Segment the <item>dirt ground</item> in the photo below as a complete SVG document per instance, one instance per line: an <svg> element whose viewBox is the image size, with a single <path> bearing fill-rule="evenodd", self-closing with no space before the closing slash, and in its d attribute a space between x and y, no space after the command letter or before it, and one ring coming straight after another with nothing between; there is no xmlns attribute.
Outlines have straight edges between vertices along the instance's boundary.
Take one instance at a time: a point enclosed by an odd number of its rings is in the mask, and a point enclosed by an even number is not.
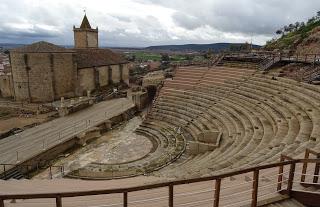
<svg viewBox="0 0 320 207"><path fill-rule="evenodd" d="M153 146L150 140L145 137L135 134L134 130L141 124L142 120L140 117L134 117L134 118L120 125L114 129L104 134L99 138L89 143L85 146L77 149L72 152L67 153L56 160L53 165L56 166L64 166L65 173L84 167L88 164L92 162L96 162L110 164L120 163L133 161L141 158L150 152ZM50 178L50 174L49 169L47 169L34 177L34 179L46 179ZM52 176L55 178L61 178L61 173L60 168L56 167L52 167Z"/></svg>
<svg viewBox="0 0 320 207"><path fill-rule="evenodd" d="M0 107L0 134L10 131L11 129L18 128L22 129L26 127L36 125L44 122L49 120L49 116L50 118L56 112L51 112L43 114L38 115L26 112L27 113L22 113L21 110L13 108L4 107Z"/></svg>

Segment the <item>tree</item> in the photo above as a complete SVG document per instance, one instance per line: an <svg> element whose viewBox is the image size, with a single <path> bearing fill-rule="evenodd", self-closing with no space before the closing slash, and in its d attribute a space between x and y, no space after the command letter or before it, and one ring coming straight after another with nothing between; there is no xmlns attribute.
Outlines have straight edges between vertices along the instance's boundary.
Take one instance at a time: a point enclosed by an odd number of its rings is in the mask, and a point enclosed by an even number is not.
<svg viewBox="0 0 320 207"><path fill-rule="evenodd" d="M300 28L300 22L296 22L294 26L296 31Z"/></svg>
<svg viewBox="0 0 320 207"><path fill-rule="evenodd" d="M284 33L290 32L289 31L289 27L288 26L284 26Z"/></svg>
<svg viewBox="0 0 320 207"><path fill-rule="evenodd" d="M161 61L165 62L169 62L170 60L170 58L168 54L164 53L165 54L161 54Z"/></svg>
<svg viewBox="0 0 320 207"><path fill-rule="evenodd" d="M320 11L317 12L317 17L320 18Z"/></svg>
<svg viewBox="0 0 320 207"><path fill-rule="evenodd" d="M288 28L290 33L291 32L295 29L295 27L293 24L289 24Z"/></svg>
<svg viewBox="0 0 320 207"><path fill-rule="evenodd" d="M306 23L310 24L315 22L316 18L314 17L311 18L307 20L309 21Z"/></svg>
<svg viewBox="0 0 320 207"><path fill-rule="evenodd" d="M283 34L283 33L282 29L280 29L276 31L276 34L279 35Z"/></svg>

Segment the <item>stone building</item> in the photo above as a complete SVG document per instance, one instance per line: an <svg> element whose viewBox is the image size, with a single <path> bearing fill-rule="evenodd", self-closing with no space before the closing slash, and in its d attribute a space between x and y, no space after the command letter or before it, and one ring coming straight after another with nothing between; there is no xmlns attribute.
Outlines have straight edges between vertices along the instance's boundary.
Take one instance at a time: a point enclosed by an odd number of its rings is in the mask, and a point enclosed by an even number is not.
<svg viewBox="0 0 320 207"><path fill-rule="evenodd" d="M98 48L98 28L94 29L92 29L90 24L88 20L86 14L84 17L81 25L80 28L73 27L74 35L74 42L75 48Z"/></svg>
<svg viewBox="0 0 320 207"><path fill-rule="evenodd" d="M41 41L24 47L11 50L10 53L14 94L14 98L18 101L39 102L49 102L60 99L62 97L68 98L85 95L89 91L97 90L102 87L122 82L123 83L129 84L129 73L126 60L119 55L107 49L102 49L98 47L98 29L92 29L85 14L80 28L73 27L75 47L72 49L68 49L46 42Z"/></svg>

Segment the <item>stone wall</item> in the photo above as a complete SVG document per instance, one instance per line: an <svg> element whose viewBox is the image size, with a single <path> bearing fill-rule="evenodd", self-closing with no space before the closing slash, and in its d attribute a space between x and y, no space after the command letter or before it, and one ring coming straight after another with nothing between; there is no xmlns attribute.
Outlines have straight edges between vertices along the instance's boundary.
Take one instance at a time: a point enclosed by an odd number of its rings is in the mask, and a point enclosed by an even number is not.
<svg viewBox="0 0 320 207"><path fill-rule="evenodd" d="M129 70L127 64L123 65L116 65L104 66L93 68L88 68L78 69L78 74L79 88L80 94L85 95L87 91L88 90L92 91L98 87L102 87L107 86L113 83L119 83L121 79L122 80L127 84L129 84ZM122 74L122 79L121 77Z"/></svg>
<svg viewBox="0 0 320 207"><path fill-rule="evenodd" d="M13 85L12 75L11 74L7 74L5 75L0 75L0 96L6 98L10 98L14 96Z"/></svg>
<svg viewBox="0 0 320 207"><path fill-rule="evenodd" d="M91 91L95 89L95 82L94 69L92 68L83 68L78 70L78 76L80 87L79 86L80 92L81 94L85 95L87 90Z"/></svg>
<svg viewBox="0 0 320 207"><path fill-rule="evenodd" d="M97 69L99 72L99 81L100 87L103 87L108 85L109 83L109 67L107 66L101 66L103 67L98 67Z"/></svg>
<svg viewBox="0 0 320 207"><path fill-rule="evenodd" d="M88 30L74 29L74 40L75 48L97 48L98 46L98 31L96 30Z"/></svg>
<svg viewBox="0 0 320 207"><path fill-rule="evenodd" d="M29 80L30 100L32 102L46 102L53 101L54 99L54 91L52 83L53 81L53 73L51 65L51 57L50 53L34 53L26 55L27 59L28 75Z"/></svg>
<svg viewBox="0 0 320 207"><path fill-rule="evenodd" d="M63 96L70 97L74 96L76 84L75 83L76 65L74 59L73 53L18 53L12 52L11 57L12 71L15 95L15 99L18 101L43 102L48 102L56 100Z"/></svg>
<svg viewBox="0 0 320 207"><path fill-rule="evenodd" d="M75 48L86 48L87 46L87 37L86 32L80 31L74 31L74 42Z"/></svg>
<svg viewBox="0 0 320 207"><path fill-rule="evenodd" d="M15 98L18 101L28 101L30 100L28 82L28 76L25 63L24 54L20 53L11 53L10 55L11 59L11 63L13 79L14 88Z"/></svg>
<svg viewBox="0 0 320 207"><path fill-rule="evenodd" d="M54 76L54 83L55 99L60 99L61 97L65 97L69 98L75 96L75 92L77 77L77 68L74 54L70 53L57 53L52 56L54 56L53 60Z"/></svg>
<svg viewBox="0 0 320 207"><path fill-rule="evenodd" d="M123 67L122 72L122 79L128 86L129 84L129 69L128 64L123 64L122 69Z"/></svg>
<svg viewBox="0 0 320 207"><path fill-rule="evenodd" d="M112 79L112 82L115 83L119 83L121 79L120 69L120 65L111 65L110 67L112 70L112 77L111 75Z"/></svg>
<svg viewBox="0 0 320 207"><path fill-rule="evenodd" d="M98 32L87 32L87 41L88 45L86 45L90 48L94 47L95 48L99 47L98 46Z"/></svg>

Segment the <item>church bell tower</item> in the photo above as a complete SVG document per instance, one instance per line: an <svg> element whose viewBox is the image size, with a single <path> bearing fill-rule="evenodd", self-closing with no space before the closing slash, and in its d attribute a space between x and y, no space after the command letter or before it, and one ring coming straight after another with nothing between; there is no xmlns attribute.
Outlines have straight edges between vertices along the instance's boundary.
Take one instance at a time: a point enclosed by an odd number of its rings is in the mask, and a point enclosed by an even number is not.
<svg viewBox="0 0 320 207"><path fill-rule="evenodd" d="M87 14L85 14L81 24L80 28L73 27L74 35L74 47L77 49L83 49L94 48L98 48L98 27L95 29L91 28L91 26L86 15Z"/></svg>

